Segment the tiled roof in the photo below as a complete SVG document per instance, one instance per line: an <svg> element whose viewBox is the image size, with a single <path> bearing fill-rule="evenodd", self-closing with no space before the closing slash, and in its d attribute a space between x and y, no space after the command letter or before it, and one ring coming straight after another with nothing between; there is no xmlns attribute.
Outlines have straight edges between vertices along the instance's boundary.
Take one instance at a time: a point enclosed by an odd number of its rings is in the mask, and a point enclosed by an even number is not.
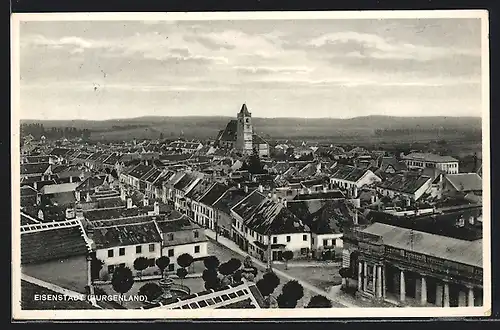
<svg viewBox="0 0 500 330"><path fill-rule="evenodd" d="M225 141L236 141L237 127L237 120L232 120L230 121L229 121L226 127L218 139L218 140Z"/></svg>
<svg viewBox="0 0 500 330"><path fill-rule="evenodd" d="M433 162L437 163L442 162L458 162L458 160L450 156L442 156L434 154L428 153L411 153L403 157L405 159L420 161Z"/></svg>
<svg viewBox="0 0 500 330"><path fill-rule="evenodd" d="M108 227L102 227L94 229L92 238L95 244L97 249L102 249L114 247L158 242L162 241L161 235L158 231L156 226L153 221L144 223L123 225Z"/></svg>
<svg viewBox="0 0 500 330"><path fill-rule="evenodd" d="M214 183L206 193L200 200L200 204L201 203L208 206L212 206L229 188L229 187L223 184L219 183Z"/></svg>
<svg viewBox="0 0 500 330"><path fill-rule="evenodd" d="M211 187L212 183L206 180L200 179L195 185L186 195L185 197L189 198L193 200L198 201L208 190Z"/></svg>
<svg viewBox="0 0 500 330"><path fill-rule="evenodd" d="M275 202L259 193L255 191L240 202L240 203L232 209L236 213L243 219L245 226L261 234L276 234L300 232L309 231L304 226L301 220L288 210L283 204Z"/></svg>
<svg viewBox="0 0 500 330"><path fill-rule="evenodd" d="M128 174L128 175L138 179L140 179L150 171L154 169L153 168L149 166L141 164L139 164L131 170Z"/></svg>
<svg viewBox="0 0 500 330"><path fill-rule="evenodd" d="M180 218L174 219L156 220L158 227L162 233L169 233L179 231L199 229L203 228L191 220L192 219L185 215L180 215Z"/></svg>
<svg viewBox="0 0 500 330"><path fill-rule="evenodd" d="M407 175L399 174L387 179L378 185L379 187L384 189L411 194L415 193L421 187L430 180L433 178L426 176Z"/></svg>
<svg viewBox="0 0 500 330"><path fill-rule="evenodd" d="M90 160L94 161L99 160L97 159L103 155L103 152L97 152L93 154L87 159Z"/></svg>
<svg viewBox="0 0 500 330"><path fill-rule="evenodd" d="M199 147L200 143L198 142L189 142L181 141L177 141L169 144L169 147L179 149L196 149Z"/></svg>
<svg viewBox="0 0 500 330"><path fill-rule="evenodd" d="M154 168L148 172L146 173L148 174L144 175L142 179L145 181L149 183L153 183L163 174L162 170L155 168Z"/></svg>
<svg viewBox="0 0 500 330"><path fill-rule="evenodd" d="M104 162L104 164L110 165L114 165L120 160L121 156L121 155L114 153L115 154L111 154Z"/></svg>
<svg viewBox="0 0 500 330"><path fill-rule="evenodd" d="M228 189L222 196L213 206L217 209L222 211L227 214L231 213L230 212L230 209L248 195L243 189L239 189L235 187L231 187L233 188Z"/></svg>
<svg viewBox="0 0 500 330"><path fill-rule="evenodd" d="M300 219L310 228L312 232L319 234L342 233L343 226L350 226L353 224L354 212L348 205L345 200L309 200L307 201L291 201L287 203L287 208Z"/></svg>
<svg viewBox="0 0 500 330"><path fill-rule="evenodd" d="M346 165L342 166L340 165L336 167L335 168L331 176L334 178L348 181L353 182L357 182L366 172L366 170L353 167L353 166Z"/></svg>
<svg viewBox="0 0 500 330"><path fill-rule="evenodd" d="M414 252L477 267L483 268L483 261L482 240L467 241L449 237L422 232L380 223L375 223L366 228L362 232L376 235L381 237L384 245L406 250L410 250Z"/></svg>
<svg viewBox="0 0 500 330"><path fill-rule="evenodd" d="M181 178L178 182L174 184L174 188L179 190L183 190L187 188L192 184L194 183L194 181L198 179L197 177L191 174L187 174Z"/></svg>
<svg viewBox="0 0 500 330"><path fill-rule="evenodd" d="M135 217L147 214L147 211L143 210L143 208L133 207L135 208L129 208L107 209L100 209L90 210L84 213L85 218L90 221L102 220L123 218L130 217Z"/></svg>
<svg viewBox="0 0 500 330"><path fill-rule="evenodd" d="M403 162L399 162L396 158L392 157L383 157L381 162L380 171L384 172L390 167L391 167L397 172L407 170L407 165Z"/></svg>
<svg viewBox="0 0 500 330"><path fill-rule="evenodd" d="M48 163L50 159L50 156L46 155L42 155L40 156L27 156L23 157L26 161L28 163Z"/></svg>
<svg viewBox="0 0 500 330"><path fill-rule="evenodd" d="M48 163L33 163L31 164L21 164L20 169L21 176L22 175L44 173L48 170L51 165Z"/></svg>
<svg viewBox="0 0 500 330"><path fill-rule="evenodd" d="M56 156L65 156L74 150L63 148L55 148L48 154Z"/></svg>
<svg viewBox="0 0 500 330"><path fill-rule="evenodd" d="M106 175L101 175L99 176L93 176L86 179L77 186L76 190L80 191L91 190L95 189L95 188L100 186L104 183L106 179Z"/></svg>
<svg viewBox="0 0 500 330"><path fill-rule="evenodd" d="M480 176L476 173L461 173L457 174L447 174L445 177L446 180L450 182L453 187L458 191L464 192L465 191L477 191L482 190L482 180Z"/></svg>
<svg viewBox="0 0 500 330"><path fill-rule="evenodd" d="M23 264L28 263L34 263L57 259L84 255L88 252L88 248L86 244L80 224L76 221L67 221L57 223L57 227L50 223L25 226L21 227L21 261Z"/></svg>

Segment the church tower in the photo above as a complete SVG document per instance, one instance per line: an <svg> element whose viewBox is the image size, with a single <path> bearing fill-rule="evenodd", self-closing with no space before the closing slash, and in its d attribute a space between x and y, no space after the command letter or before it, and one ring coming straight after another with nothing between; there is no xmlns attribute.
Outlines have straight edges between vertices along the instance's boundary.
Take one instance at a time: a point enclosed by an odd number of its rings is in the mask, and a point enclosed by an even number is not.
<svg viewBox="0 0 500 330"><path fill-rule="evenodd" d="M241 109L237 116L237 128L236 149L244 155L248 155L252 154L253 150L253 130L252 123L251 114L248 110L246 104L243 104Z"/></svg>

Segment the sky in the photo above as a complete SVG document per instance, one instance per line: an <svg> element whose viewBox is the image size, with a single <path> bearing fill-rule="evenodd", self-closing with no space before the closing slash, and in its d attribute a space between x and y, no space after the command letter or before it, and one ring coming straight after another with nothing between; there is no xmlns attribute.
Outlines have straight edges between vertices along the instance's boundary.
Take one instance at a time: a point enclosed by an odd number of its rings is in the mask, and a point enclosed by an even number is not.
<svg viewBox="0 0 500 330"><path fill-rule="evenodd" d="M99 120L148 116L234 116L245 102L254 117L269 117L346 118L371 115L418 116L481 116L481 21L473 18L450 18L446 19L379 19L270 20L154 21L28 21L20 23L20 103L22 119L84 119Z"/></svg>

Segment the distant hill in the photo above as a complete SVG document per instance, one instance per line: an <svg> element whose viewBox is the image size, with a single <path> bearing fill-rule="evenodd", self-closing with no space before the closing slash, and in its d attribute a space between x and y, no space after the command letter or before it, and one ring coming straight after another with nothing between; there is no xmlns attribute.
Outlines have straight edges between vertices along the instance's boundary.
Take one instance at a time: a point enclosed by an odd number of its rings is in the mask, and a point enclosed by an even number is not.
<svg viewBox="0 0 500 330"><path fill-rule="evenodd" d="M351 137L383 139L387 137L393 138L399 134L409 135L414 139L425 135L429 140L452 135L458 137L470 134L480 134L481 128L481 117L448 117L442 116L428 117L365 116L347 119L325 118L253 118L254 131L268 138L283 139L291 138L310 139L335 138L347 138ZM214 138L217 134L234 117L206 117L200 116L178 117L147 116L143 117L99 121L87 120L21 120L21 123L41 123L45 128L56 127L74 127L80 129L89 129L92 133L92 139L106 140L139 138L156 138L161 134L166 138L182 135L188 138Z"/></svg>

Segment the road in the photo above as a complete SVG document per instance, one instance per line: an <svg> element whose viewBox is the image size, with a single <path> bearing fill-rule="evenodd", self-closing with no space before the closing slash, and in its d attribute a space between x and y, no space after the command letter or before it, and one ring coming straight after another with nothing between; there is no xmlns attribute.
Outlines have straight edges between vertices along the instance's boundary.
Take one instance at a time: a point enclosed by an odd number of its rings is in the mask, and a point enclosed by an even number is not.
<svg viewBox="0 0 500 330"><path fill-rule="evenodd" d="M283 279L290 280L294 280L298 282L302 285L304 289L311 291L318 295L322 295L328 298L332 301L332 306L338 308L343 308L350 307L345 304L339 301L337 297L333 296L330 293L320 289L304 281L294 277L280 270L273 268L274 273ZM244 257L248 256L249 254L238 247L237 244L225 237L219 235L217 242L220 244ZM266 270L268 265L255 258L251 257L253 262L256 266L262 270ZM215 233L207 228L205 231L206 236L215 241Z"/></svg>

